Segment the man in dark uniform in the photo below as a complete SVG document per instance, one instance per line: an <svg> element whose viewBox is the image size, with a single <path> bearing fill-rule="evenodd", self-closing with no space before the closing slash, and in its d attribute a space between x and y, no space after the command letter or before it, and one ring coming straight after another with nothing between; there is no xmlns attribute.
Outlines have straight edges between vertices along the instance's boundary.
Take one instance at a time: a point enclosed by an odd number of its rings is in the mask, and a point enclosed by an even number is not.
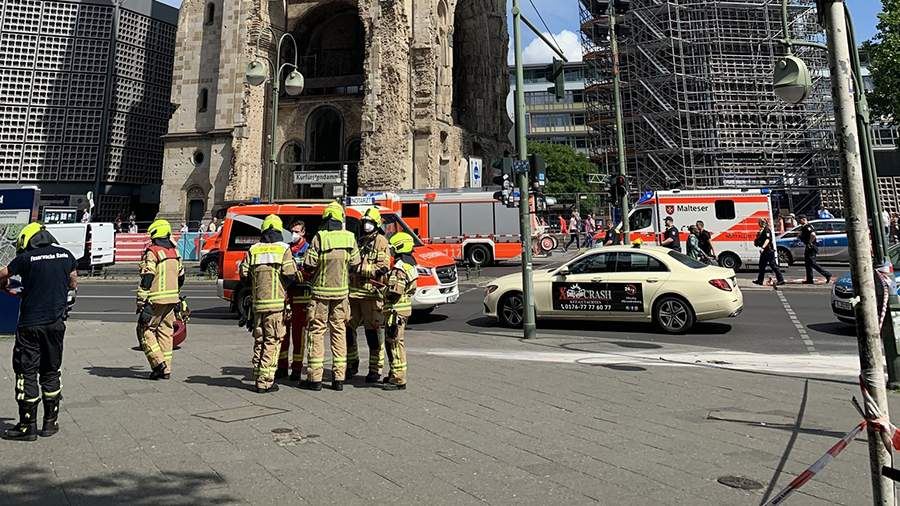
<svg viewBox="0 0 900 506"><path fill-rule="evenodd" d="M663 233L663 240L660 245L681 252L680 241L680 237L678 229L673 224L674 220L671 216L667 216L664 220L665 225L665 229Z"/></svg>
<svg viewBox="0 0 900 506"><path fill-rule="evenodd" d="M7 288L10 276L20 276L22 280L21 304L13 353L13 369L16 375L15 393L19 409L19 423L2 434L5 440L36 441L38 434L47 438L58 432L58 418L61 387L60 376L65 328L65 318L69 290L75 290L77 283L76 260L70 252L56 245L56 239L37 222L25 226L17 237L17 255L7 267L0 269L0 288ZM38 404L43 399L44 410L42 430L38 433L36 423Z"/></svg>
<svg viewBox="0 0 900 506"><path fill-rule="evenodd" d="M760 252L758 278L752 282L758 285L763 285L765 273L768 265L776 275L777 285L784 285L785 281L777 263L772 231L766 219L759 219L758 222L760 229L754 243L759 248Z"/></svg>
<svg viewBox="0 0 900 506"><path fill-rule="evenodd" d="M808 223L808 219L805 216L800 218L801 231L799 237L800 241L804 244L804 261L806 273L805 284L814 284L813 269L824 276L826 280L826 284L830 283L832 275L817 263L818 244L815 230L812 225Z"/></svg>
<svg viewBox="0 0 900 506"><path fill-rule="evenodd" d="M696 225L698 232L698 237L700 250L708 257L712 259L717 258L712 244L712 237L710 232L705 229L705 223L699 219L696 223Z"/></svg>

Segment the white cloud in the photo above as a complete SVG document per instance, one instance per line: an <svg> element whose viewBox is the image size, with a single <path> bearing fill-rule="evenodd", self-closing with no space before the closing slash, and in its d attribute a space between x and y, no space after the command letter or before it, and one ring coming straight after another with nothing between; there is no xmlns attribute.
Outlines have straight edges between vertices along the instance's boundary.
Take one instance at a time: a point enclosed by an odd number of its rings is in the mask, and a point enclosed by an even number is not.
<svg viewBox="0 0 900 506"><path fill-rule="evenodd" d="M579 37L576 33L568 30L562 30L561 32L553 35L560 48L570 62L578 62L582 60L582 49ZM534 63L550 63L556 55L540 38L536 37L523 48L523 59L525 64ZM508 62L511 66L514 62L512 47L512 36L510 39L510 50L508 54ZM552 41L552 39L549 33L542 34Z"/></svg>

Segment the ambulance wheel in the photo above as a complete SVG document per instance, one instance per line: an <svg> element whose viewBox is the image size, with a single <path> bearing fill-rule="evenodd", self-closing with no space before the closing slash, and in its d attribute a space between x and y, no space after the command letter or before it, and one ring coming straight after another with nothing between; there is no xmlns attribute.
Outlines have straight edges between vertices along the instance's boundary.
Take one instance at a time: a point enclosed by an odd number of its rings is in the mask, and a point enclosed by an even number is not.
<svg viewBox="0 0 900 506"><path fill-rule="evenodd" d="M497 312L498 319L501 324L506 327L512 327L517 328L522 326L524 310L523 294L519 292L512 292L503 296L498 303Z"/></svg>
<svg viewBox="0 0 900 506"><path fill-rule="evenodd" d="M719 254L719 258L718 258L720 266L725 268L730 269L737 271L741 267L742 263L741 259L735 254L730 252Z"/></svg>
<svg viewBox="0 0 900 506"><path fill-rule="evenodd" d="M693 310L688 302L681 298L673 296L664 296L655 303L653 313L654 321L664 332L671 334L684 334L693 327L696 318Z"/></svg>
<svg viewBox="0 0 900 506"><path fill-rule="evenodd" d="M778 262L780 267L784 268L789 267L793 265L793 258L789 250L785 248L778 248Z"/></svg>
<svg viewBox="0 0 900 506"><path fill-rule="evenodd" d="M467 247L465 255L467 263L474 266L486 266L492 264L492 254L489 248L483 244L475 244Z"/></svg>

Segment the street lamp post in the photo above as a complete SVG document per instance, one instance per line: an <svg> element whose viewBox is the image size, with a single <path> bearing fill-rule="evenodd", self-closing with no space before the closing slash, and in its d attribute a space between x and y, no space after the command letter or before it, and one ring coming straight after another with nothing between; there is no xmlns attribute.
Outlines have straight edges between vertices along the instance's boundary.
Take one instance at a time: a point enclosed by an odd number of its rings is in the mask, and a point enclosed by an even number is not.
<svg viewBox="0 0 900 506"><path fill-rule="evenodd" d="M274 64L268 57L259 55L259 39L257 43L257 58L248 64L244 80L251 86L259 86L271 81L272 105L270 143L270 151L268 171L269 186L268 197L269 202L274 202L276 195L277 153L277 141L276 143L278 112L280 97L281 77L286 69L291 69L285 78L284 89L291 96L299 95L304 89L304 77L299 71L297 63L299 53L296 41L291 34L286 32L278 39ZM285 41L290 41L293 46L294 54L294 63L282 62L282 48ZM274 39L276 35L271 28L267 27ZM272 71L271 77L268 70Z"/></svg>

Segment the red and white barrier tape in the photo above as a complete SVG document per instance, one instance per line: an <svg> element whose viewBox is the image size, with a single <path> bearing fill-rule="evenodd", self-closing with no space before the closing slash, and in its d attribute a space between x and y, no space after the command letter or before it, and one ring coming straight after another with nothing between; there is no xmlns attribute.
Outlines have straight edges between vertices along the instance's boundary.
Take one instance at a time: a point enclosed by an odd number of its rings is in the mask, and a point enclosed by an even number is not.
<svg viewBox="0 0 900 506"><path fill-rule="evenodd" d="M882 441L889 454L892 447L900 451L900 430L890 422L888 418L883 415L860 377L860 386L864 401L864 408L860 408L854 397L853 402L864 419L846 434L836 443L819 459L796 477L782 490L768 501L764 506L772 506L782 504L790 495L808 482L834 460L867 425L871 425L873 429L880 433Z"/></svg>
<svg viewBox="0 0 900 506"><path fill-rule="evenodd" d="M771 498L765 505L772 506L782 504L790 495L812 479L815 475L826 467L838 455L848 446L849 442L853 440L867 425L867 421L862 421L850 431L843 436L840 441L836 443L819 459L796 477L780 492Z"/></svg>

